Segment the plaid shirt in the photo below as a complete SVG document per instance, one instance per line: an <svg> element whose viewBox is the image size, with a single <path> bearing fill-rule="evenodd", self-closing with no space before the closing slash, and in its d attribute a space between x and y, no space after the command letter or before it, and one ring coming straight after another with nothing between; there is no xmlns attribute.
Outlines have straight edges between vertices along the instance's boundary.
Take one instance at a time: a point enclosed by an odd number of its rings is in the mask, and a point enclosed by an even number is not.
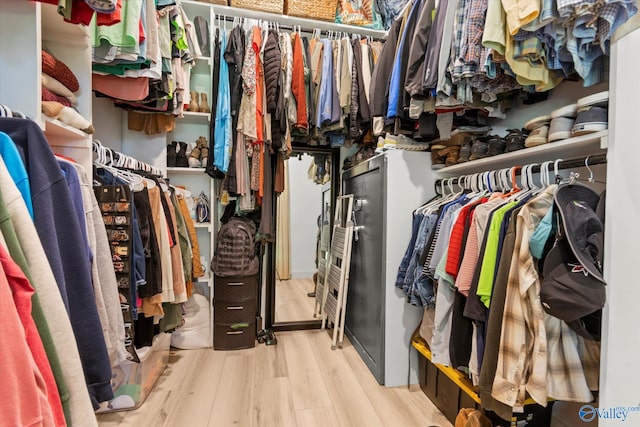
<svg viewBox="0 0 640 427"><path fill-rule="evenodd" d="M527 392L538 403L545 407L547 403L547 343L544 320L544 314L539 296L540 288L540 279L532 256L529 250L529 238L552 204L556 185L550 187L525 205L518 214L515 246L508 279L499 350L497 368L491 395L497 400L512 407L523 407Z"/></svg>

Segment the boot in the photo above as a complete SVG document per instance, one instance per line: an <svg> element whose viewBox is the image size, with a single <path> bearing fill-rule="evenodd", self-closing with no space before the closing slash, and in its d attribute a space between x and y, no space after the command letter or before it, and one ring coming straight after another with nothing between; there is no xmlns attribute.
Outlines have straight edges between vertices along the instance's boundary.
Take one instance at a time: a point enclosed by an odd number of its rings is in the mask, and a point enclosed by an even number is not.
<svg viewBox="0 0 640 427"><path fill-rule="evenodd" d="M206 167L207 165L209 150L208 142L205 136L200 136L197 141L197 145L200 150L200 159L202 167Z"/></svg>
<svg viewBox="0 0 640 427"><path fill-rule="evenodd" d="M189 106L189 111L192 112L198 112L200 111L199 102L199 96L198 92L194 91L191 91L190 94L191 100Z"/></svg>
<svg viewBox="0 0 640 427"><path fill-rule="evenodd" d="M176 156L176 167L189 167L189 164L187 156L187 144L184 142L179 142L180 146L180 148Z"/></svg>
<svg viewBox="0 0 640 427"><path fill-rule="evenodd" d="M176 167L177 147L177 141L173 141L168 145L167 146L167 167Z"/></svg>
<svg viewBox="0 0 640 427"><path fill-rule="evenodd" d="M201 99L200 106L200 110L198 111L205 113L209 113L212 111L211 110L208 104L207 96L205 93L201 93L200 95Z"/></svg>
<svg viewBox="0 0 640 427"><path fill-rule="evenodd" d="M188 161L189 163L189 167L194 168L199 168L202 166L200 161L201 151L199 141L196 141L196 146L191 150Z"/></svg>

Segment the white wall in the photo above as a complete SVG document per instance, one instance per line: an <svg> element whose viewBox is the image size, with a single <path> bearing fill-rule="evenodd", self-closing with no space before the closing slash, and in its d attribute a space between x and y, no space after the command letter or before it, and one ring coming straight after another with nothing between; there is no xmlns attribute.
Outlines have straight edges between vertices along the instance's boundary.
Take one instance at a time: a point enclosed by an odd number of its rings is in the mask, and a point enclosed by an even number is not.
<svg viewBox="0 0 640 427"><path fill-rule="evenodd" d="M316 271L315 258L317 231L317 218L321 211L321 192L322 186L316 184L308 178L308 169L314 157L307 155L303 155L301 160L293 156L288 162L289 169L291 222L291 268L292 278L311 278Z"/></svg>

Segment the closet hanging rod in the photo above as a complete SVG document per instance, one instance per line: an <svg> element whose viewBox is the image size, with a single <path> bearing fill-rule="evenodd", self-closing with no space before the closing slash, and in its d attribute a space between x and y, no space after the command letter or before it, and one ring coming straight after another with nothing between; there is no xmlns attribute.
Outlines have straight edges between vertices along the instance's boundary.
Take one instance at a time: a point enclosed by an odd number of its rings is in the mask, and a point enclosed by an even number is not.
<svg viewBox="0 0 640 427"><path fill-rule="evenodd" d="M586 156L559 161L557 168L558 170L569 169L581 167L585 167L588 158L588 166L590 166L607 163L607 158L606 154L599 154L597 155ZM466 175L463 175L451 178L444 178L436 180L434 185L437 187L441 186L442 182L446 183L449 182L456 185L461 177L472 175L476 175L476 173ZM536 164L532 169L532 173L540 172L540 164ZM522 172L520 167L515 172L517 176ZM478 173L481 174L486 172L495 171L493 169ZM500 168L503 169L510 169L511 167L507 168ZM518 166L524 166L523 164ZM501 169L494 169L499 170Z"/></svg>
<svg viewBox="0 0 640 427"><path fill-rule="evenodd" d="M205 2L204 5L211 7L217 18L219 14L228 21L233 21L233 19L238 17L248 19L252 19L278 23L280 27L288 30L292 30L300 26L303 32L311 33L315 30L340 32L368 37L379 40L384 40L387 36L387 31L381 30L375 30L367 28L303 18L252 10L218 5L207 5ZM203 3L190 0L183 0L181 4L197 7L202 7Z"/></svg>

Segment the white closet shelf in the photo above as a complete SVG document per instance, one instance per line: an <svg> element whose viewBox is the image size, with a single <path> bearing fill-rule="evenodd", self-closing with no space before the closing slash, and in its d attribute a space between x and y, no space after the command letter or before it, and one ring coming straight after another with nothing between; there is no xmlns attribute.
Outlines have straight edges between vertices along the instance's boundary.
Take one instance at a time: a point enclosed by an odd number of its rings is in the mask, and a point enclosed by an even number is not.
<svg viewBox="0 0 640 427"><path fill-rule="evenodd" d="M180 167L167 167L167 172L177 173L184 174L200 174L204 175L205 168L201 167L196 168Z"/></svg>
<svg viewBox="0 0 640 427"><path fill-rule="evenodd" d="M197 124L207 124L210 120L210 113L197 112L193 112L185 111L183 113L183 117L177 117L177 120L182 123Z"/></svg>
<svg viewBox="0 0 640 427"><path fill-rule="evenodd" d="M200 228L211 229L211 223L209 222L194 222L194 227L196 228Z"/></svg>
<svg viewBox="0 0 640 427"><path fill-rule="evenodd" d="M52 137L65 140L64 146L86 147L91 145L91 136L80 130L65 124L58 120L45 117L44 128L44 132L47 137Z"/></svg>
<svg viewBox="0 0 640 427"><path fill-rule="evenodd" d="M249 19L257 19L265 21L274 22L287 26L300 25L303 30L307 28L316 28L323 31L346 32L350 34L358 34L364 36L369 36L380 39L386 38L387 32L383 30L376 30L355 26L317 20L264 12L206 3L190 0L183 0L182 5L188 8L197 8L201 11L203 7L209 6L213 9L214 13L228 17L241 17Z"/></svg>
<svg viewBox="0 0 640 427"><path fill-rule="evenodd" d="M608 131L601 131L594 133L541 145L516 151L454 165L433 171L443 176L454 176L527 164L560 159L568 159L588 155L600 154L606 151L606 147Z"/></svg>
<svg viewBox="0 0 640 427"><path fill-rule="evenodd" d="M45 3L41 3L42 24L43 36L44 40L53 40L67 43L68 44L84 44L89 35L89 29L87 26L65 22L62 16L57 13L57 6Z"/></svg>

